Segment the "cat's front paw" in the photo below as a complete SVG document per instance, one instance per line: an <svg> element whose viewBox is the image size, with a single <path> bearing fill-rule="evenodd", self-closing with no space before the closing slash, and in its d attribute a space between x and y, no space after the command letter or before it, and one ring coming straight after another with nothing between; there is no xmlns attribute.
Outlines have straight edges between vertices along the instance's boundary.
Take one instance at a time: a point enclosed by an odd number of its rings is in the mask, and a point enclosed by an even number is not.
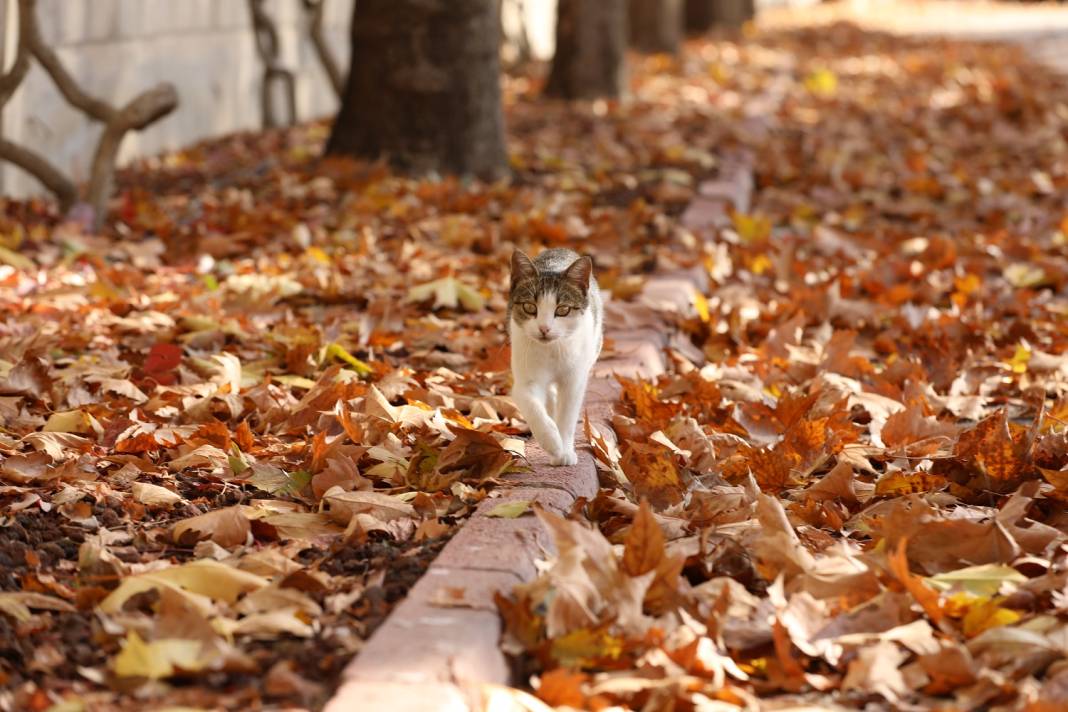
<svg viewBox="0 0 1068 712"><path fill-rule="evenodd" d="M573 449L558 455L551 455L549 459L549 464L552 466L571 466L577 464L577 453Z"/></svg>

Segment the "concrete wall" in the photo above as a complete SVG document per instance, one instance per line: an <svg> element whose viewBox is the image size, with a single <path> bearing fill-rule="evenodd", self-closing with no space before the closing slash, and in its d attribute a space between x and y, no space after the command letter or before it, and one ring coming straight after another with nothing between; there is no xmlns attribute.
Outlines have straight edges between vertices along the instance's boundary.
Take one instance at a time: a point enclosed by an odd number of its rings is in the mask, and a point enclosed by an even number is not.
<svg viewBox="0 0 1068 712"><path fill-rule="evenodd" d="M176 86L181 102L174 113L140 133L128 133L119 160L180 147L207 137L261 126L259 87L263 69L256 52L246 0L38 0L38 17L44 38L54 46L68 70L92 94L119 106L154 84L167 80ZM36 149L77 180L83 180L101 128L68 106L43 70L34 65L19 90L4 108L0 128L7 139ZM301 0L269 0L267 8L279 27L283 64L297 74L297 109L300 120L333 114L338 102L307 39ZM324 27L339 63L347 69L348 36L353 0L327 0ZM9 68L17 38L15 0L0 0L0 57ZM21 196L44 191L34 179L13 166L0 162L0 194Z"/></svg>

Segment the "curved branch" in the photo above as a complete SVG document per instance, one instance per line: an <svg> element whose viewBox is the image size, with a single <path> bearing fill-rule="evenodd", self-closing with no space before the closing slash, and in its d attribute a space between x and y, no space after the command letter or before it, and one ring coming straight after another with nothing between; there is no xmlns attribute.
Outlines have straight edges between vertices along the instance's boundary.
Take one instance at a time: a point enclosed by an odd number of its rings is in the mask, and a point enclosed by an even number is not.
<svg viewBox="0 0 1068 712"><path fill-rule="evenodd" d="M108 121L98 143L91 166L90 177L87 189L86 201L93 207L95 228L99 228L106 212L108 198L111 194L118 151L127 132L131 130L140 130L174 110L178 103L177 93L173 85L166 83L144 92L115 113L113 120Z"/></svg>
<svg viewBox="0 0 1068 712"><path fill-rule="evenodd" d="M341 98L344 88L344 78L342 72L326 39L323 30L325 0L303 0L303 4L308 21L308 30L313 48L337 96Z"/></svg>
<svg viewBox="0 0 1068 712"><path fill-rule="evenodd" d="M261 107L264 126L270 128L280 125L275 115L271 92L271 87L274 82L281 81L284 86L286 102L289 114L287 124L294 124L296 119L295 79L293 73L282 65L278 60L279 48L279 36L273 20L264 9L264 0L248 0L252 20L257 52L264 66L264 74L261 86Z"/></svg>
<svg viewBox="0 0 1068 712"><path fill-rule="evenodd" d="M29 16L23 12L20 3L19 10L19 33L15 60L9 72L0 76L0 107L4 106L21 83L29 69L30 63L30 53L27 41L27 26L30 21Z"/></svg>
<svg viewBox="0 0 1068 712"><path fill-rule="evenodd" d="M36 16L36 0L19 0L19 42L16 60L10 72L0 76L0 107L8 100L27 73L31 56L40 63L68 102L105 126L94 154L85 197L94 210L94 225L98 230L106 214L107 200L111 193L117 155L123 139L129 130L140 130L173 111L179 102L174 85L162 84L140 94L120 109L91 96L81 88L63 66L55 52L45 44L40 34ZM29 172L56 196L62 211L67 212L77 199L78 193L75 184L46 159L33 151L17 145L0 137L0 159L5 159Z"/></svg>
<svg viewBox="0 0 1068 712"><path fill-rule="evenodd" d="M73 182L65 176L51 163L43 157L29 149L24 148L5 139L0 136L0 158L20 167L39 181L50 191L54 194L59 204L61 211L66 212L75 202L77 198L77 191Z"/></svg>
<svg viewBox="0 0 1068 712"><path fill-rule="evenodd" d="M53 50L45 43L40 35L35 12L36 0L19 0L20 19L25 16L27 22L19 28L25 32L26 41L30 52L38 61L49 75L68 103L81 110L95 119L102 122L112 121L117 111L106 103L87 94L66 70Z"/></svg>

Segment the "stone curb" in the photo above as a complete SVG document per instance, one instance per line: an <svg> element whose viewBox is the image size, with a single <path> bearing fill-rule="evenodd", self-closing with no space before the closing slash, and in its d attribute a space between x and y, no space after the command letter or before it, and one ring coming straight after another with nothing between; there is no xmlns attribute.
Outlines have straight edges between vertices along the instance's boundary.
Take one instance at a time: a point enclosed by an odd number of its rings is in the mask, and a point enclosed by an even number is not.
<svg viewBox="0 0 1068 712"><path fill-rule="evenodd" d="M551 468L544 453L532 440L528 445L529 472L506 476L496 496L483 501L342 674L342 683L323 712L462 712L483 709L483 685L513 683L509 662L499 648L501 628L493 593L532 579L536 573L535 562L554 550L551 538L538 519L527 514L513 519L486 516L501 503L525 499L563 515L581 498L592 499L599 489L596 465L582 434L578 462L574 467ZM694 316L698 295L709 292L708 277L701 270L691 270L648 278L635 304L606 304L605 338L610 347L595 366L586 395L585 412L592 425L608 428L621 389L614 377L654 378L666 371L664 351L672 331L671 311L684 318ZM740 160L716 186L702 186L698 197L705 220L715 213L716 220L687 226L695 229L720 224L726 219L729 202L738 210L747 209L753 179Z"/></svg>
<svg viewBox="0 0 1068 712"><path fill-rule="evenodd" d="M598 487L596 468L588 447L579 450L579 462L573 467L550 467L543 451L532 441L527 448L530 472L506 476L498 495L482 502L377 631L343 673L342 684L325 708L325 712L392 712L400 710L441 711L480 709L483 684L508 684L511 680L510 664L499 648L501 624L493 598L495 591L506 590L536 576L535 562L553 550L552 540L538 519L527 514L513 519L486 516L497 506L508 501L526 500L563 515L581 498L593 499ZM586 410L592 422L606 422L619 392L618 384L607 379L592 383L587 393Z"/></svg>

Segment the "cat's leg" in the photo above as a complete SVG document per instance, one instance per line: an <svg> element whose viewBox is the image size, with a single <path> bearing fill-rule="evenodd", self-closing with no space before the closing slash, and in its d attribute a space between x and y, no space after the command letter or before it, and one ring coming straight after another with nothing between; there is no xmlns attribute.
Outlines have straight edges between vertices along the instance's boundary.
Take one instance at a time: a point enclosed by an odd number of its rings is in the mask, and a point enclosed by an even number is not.
<svg viewBox="0 0 1068 712"><path fill-rule="evenodd" d="M554 423L558 423L558 389L555 383L550 383L547 388L546 403L546 410L549 417Z"/></svg>
<svg viewBox="0 0 1068 712"><path fill-rule="evenodd" d="M534 437L548 455L552 464L558 464L555 460L559 458L563 449L559 432L556 423L550 416L546 408L546 401L548 393L548 385L535 382L517 382L513 388L512 393L513 398L527 422Z"/></svg>
<svg viewBox="0 0 1068 712"><path fill-rule="evenodd" d="M558 382L557 408L555 420L562 444L562 454L559 459L551 464L562 465L572 465L577 463L577 454L575 450L575 434L579 414L584 400L587 381L589 373L588 369L582 369L576 372L568 374Z"/></svg>

